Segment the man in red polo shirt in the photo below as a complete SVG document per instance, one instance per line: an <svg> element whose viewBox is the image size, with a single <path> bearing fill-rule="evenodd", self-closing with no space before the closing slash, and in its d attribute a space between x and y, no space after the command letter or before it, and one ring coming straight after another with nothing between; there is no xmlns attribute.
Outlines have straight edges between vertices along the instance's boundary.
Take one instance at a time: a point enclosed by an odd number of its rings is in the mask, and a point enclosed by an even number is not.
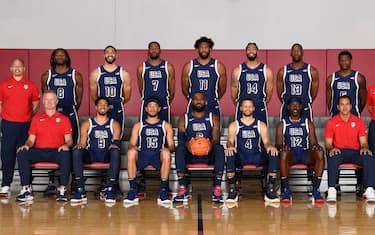
<svg viewBox="0 0 375 235"><path fill-rule="evenodd" d="M375 201L375 194L374 190L375 184L375 159L369 149L365 122L356 116L351 114L351 110L352 106L350 96L345 95L338 98L338 103L337 108L340 112L327 122L325 132L325 144L328 154L328 194L326 200L329 202L336 202L336 191L335 186L337 182L339 164L350 162L357 164L362 165L364 169L364 181L366 188L364 195L368 201Z"/></svg>
<svg viewBox="0 0 375 235"><path fill-rule="evenodd" d="M370 150L373 152L375 151L375 85L369 88L367 92L367 97L366 101L369 113L371 114L371 121L369 127L368 138Z"/></svg>
<svg viewBox="0 0 375 235"><path fill-rule="evenodd" d="M27 137L27 132L29 128L32 115L36 113L39 105L39 92L34 83L25 78L25 65L22 59L17 58L12 60L10 68L10 71L12 75L9 79L3 80L0 84L0 114L2 118L1 128L2 136L1 144L2 178L2 186L0 192L0 197L8 197L10 193L10 187L13 179L16 157L16 149L26 141Z"/></svg>
<svg viewBox="0 0 375 235"><path fill-rule="evenodd" d="M15 200L20 201L29 201L33 200L30 175L31 176L30 164L38 162L57 162L60 166L60 186L58 190L57 201L67 201L66 192L66 186L69 179L71 164L70 148L73 144L72 135L72 130L70 120L62 114L56 111L58 100L55 92L51 90L44 91L42 102L43 101L45 112L37 115L32 119L29 131L29 136L24 145L18 148L18 163L20 170L20 175L22 188L20 193Z"/></svg>

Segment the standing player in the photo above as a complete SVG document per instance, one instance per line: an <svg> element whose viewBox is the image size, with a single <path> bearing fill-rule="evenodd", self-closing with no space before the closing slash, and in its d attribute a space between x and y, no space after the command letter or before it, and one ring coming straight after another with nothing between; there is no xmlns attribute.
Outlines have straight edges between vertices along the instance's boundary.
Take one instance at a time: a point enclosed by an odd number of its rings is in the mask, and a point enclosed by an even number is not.
<svg viewBox="0 0 375 235"><path fill-rule="evenodd" d="M314 169L313 184L313 189L312 194L314 202L320 203L323 202L319 189L324 168L324 161L323 148L318 144L314 124L307 118L301 118L302 108L302 104L300 98L291 98L288 102L289 117L279 122L276 129L276 145L280 151L279 157L280 159L280 168L282 188L282 202L291 202L292 198L292 193L289 186L288 176L289 174L290 165L299 163L306 164Z"/></svg>
<svg viewBox="0 0 375 235"><path fill-rule="evenodd" d="M312 107L311 106L317 95L318 90L319 86L319 77L317 69L311 65L304 62L303 59L303 54L304 54L302 45L296 43L291 47L291 52L292 62L279 69L277 76L277 93L280 100L282 104L281 111L280 115L281 119L287 119L289 115L287 108L287 103L291 97L295 97L300 98L302 103L302 118L307 118L312 121L313 119Z"/></svg>
<svg viewBox="0 0 375 235"><path fill-rule="evenodd" d="M146 119L137 123L133 127L131 137L129 142L129 146L127 155L128 161L128 176L130 187L128 194L124 201L126 203L136 203L138 202L135 179L137 170L141 170L149 164L158 169L160 169L161 181L158 202L161 203L170 203L170 200L168 196L168 179L170 170L171 154L174 150L173 132L172 127L169 123L159 118L158 115L161 109L160 102L157 97L149 97L145 102L147 115Z"/></svg>
<svg viewBox="0 0 375 235"><path fill-rule="evenodd" d="M352 102L352 108L351 113L357 116L360 116L360 114L364 108L366 103L366 80L363 74L359 73L358 71L352 70L351 66L352 60L352 54L348 51L341 51L338 56L338 61L340 70L335 72L327 78L326 83L326 101L329 112L332 117L339 113L338 106L338 98L345 95L349 96Z"/></svg>
<svg viewBox="0 0 375 235"><path fill-rule="evenodd" d="M268 122L267 105L271 99L273 88L273 73L271 69L261 62L259 61L258 54L258 48L257 43L251 42L246 45L246 52L247 60L234 69L232 73L231 84L231 94L232 100L236 106L236 120L238 120L242 117L240 109L240 104L243 99L248 98L252 99L254 101L255 109L253 115L255 118L267 124Z"/></svg>
<svg viewBox="0 0 375 235"><path fill-rule="evenodd" d="M57 111L63 114L69 118L72 126L73 134L73 141L76 145L79 141L79 123L78 116L77 112L81 104L83 92L83 79L81 74L71 67L71 60L68 51L62 48L58 48L53 51L51 55L50 60L51 69L50 69L43 73L41 78L42 92L44 92L47 90L53 90L56 92L58 100Z"/></svg>
<svg viewBox="0 0 375 235"><path fill-rule="evenodd" d="M240 104L241 118L229 124L227 147L225 154L227 158L227 172L229 187L227 202L236 202L238 198L235 186L236 179L235 176L236 168L241 168L247 164L254 164L258 166L268 165L268 185L265 197L264 196L265 201L274 202L279 202L279 199L274 189L275 180L277 175L278 163L278 152L276 148L272 146L269 136L267 125L263 122L253 116L253 114L255 107L253 100L249 98L242 99ZM261 141L262 141L266 152L262 152Z"/></svg>
<svg viewBox="0 0 375 235"><path fill-rule="evenodd" d="M370 150L374 153L375 153L375 86L371 86L368 90L366 99L368 110L371 115L371 120L370 124L368 128L369 132L368 133L368 138Z"/></svg>
<svg viewBox="0 0 375 235"><path fill-rule="evenodd" d="M191 112L191 103L192 95L199 91L200 91L205 95L207 102L207 112L211 112L220 118L220 114L219 99L225 94L227 80L225 67L222 63L215 59L211 58L210 54L214 44L213 40L204 36L195 41L194 46L198 53L198 58L192 60L184 65L181 82L182 92L189 102L188 107L188 112Z"/></svg>
<svg viewBox="0 0 375 235"><path fill-rule="evenodd" d="M168 122L170 121L170 104L174 97L175 91L175 73L173 65L166 61L161 59L160 56L161 51L160 49L160 45L157 41L153 41L148 44L148 60L144 62L137 67L137 74L139 91L142 98L141 115L142 122L147 116L145 109L144 101L152 96L156 97L160 100L161 108L159 115L159 118Z"/></svg>
<svg viewBox="0 0 375 235"><path fill-rule="evenodd" d="M81 126L81 136L80 143L75 146L72 153L73 163L73 168L78 188L71 200L71 202L79 202L87 200L84 188L83 167L83 163L104 162L109 162L110 164L108 176L109 176L109 181L105 196L105 202L111 203L115 202L114 188L118 180L121 159L120 156L120 149L121 141L120 137L121 131L120 124L112 118L109 118L107 114L109 109L109 102L107 98L103 97L99 97L95 102L96 111L96 115L83 122Z"/></svg>
<svg viewBox="0 0 375 235"><path fill-rule="evenodd" d="M219 117L210 112L206 111L207 100L206 99L203 92L198 91L193 94L191 102L192 106L192 112L186 114L179 119L178 124L178 145L175 156L179 187L177 195L174 197L174 201L181 202L188 200L190 196L186 188L185 171L185 165L188 163L199 163L214 164L215 166L214 171L215 175L213 183L214 187L212 195L212 200L215 202L223 202L221 185L225 162L224 149L220 144L220 126ZM191 147L190 143L200 137L206 138L209 143L205 154L195 154L195 150Z"/></svg>
<svg viewBox="0 0 375 235"><path fill-rule="evenodd" d="M2 136L1 141L2 183L0 193L0 197L8 197L10 193L10 187L13 179L16 157L16 149L24 143L28 136L28 131L32 115L35 114L39 106L39 92L34 83L25 78L25 65L23 59L16 58L11 61L10 69L11 75L10 79L3 80L0 84L0 114L2 119L1 124L1 132Z"/></svg>
<svg viewBox="0 0 375 235"><path fill-rule="evenodd" d="M117 51L115 47L111 46L107 46L104 50L104 54L105 64L101 66L94 70L90 75L90 96L94 102L98 97L107 97L110 103L110 109L108 113L109 117L115 119L120 125L122 131L124 127L124 110L123 105L130 100L131 94L131 81L130 74L121 67L116 64L116 57Z"/></svg>

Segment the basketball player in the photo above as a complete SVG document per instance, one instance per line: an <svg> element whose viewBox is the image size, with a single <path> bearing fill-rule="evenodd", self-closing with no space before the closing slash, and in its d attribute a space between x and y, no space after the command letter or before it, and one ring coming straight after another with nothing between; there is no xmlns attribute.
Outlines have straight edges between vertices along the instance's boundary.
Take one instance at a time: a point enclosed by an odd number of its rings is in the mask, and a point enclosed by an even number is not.
<svg viewBox="0 0 375 235"><path fill-rule="evenodd" d="M143 170L147 165L151 165L160 171L161 179L158 203L169 203L171 202L168 195L168 179L170 170L171 156L171 152L173 152L175 147L174 144L172 126L164 120L161 120L158 116L161 109L159 98L150 96L145 102L147 115L146 119L135 124L133 127L129 144L127 156L127 166L130 189L124 203L136 204L138 202L135 179L137 170Z"/></svg>
<svg viewBox="0 0 375 235"><path fill-rule="evenodd" d="M175 90L175 73L173 65L167 61L161 59L160 55L161 51L159 42L153 41L148 44L148 60L137 66L137 71L138 85L141 97L142 97L141 116L142 122L147 116L145 109L144 101L149 97L154 96L160 100L161 108L159 115L159 119L167 121L165 122L170 122L170 104L174 98Z"/></svg>
<svg viewBox="0 0 375 235"><path fill-rule="evenodd" d="M348 51L341 51L338 56L338 62L340 70L335 72L331 75L327 77L326 84L326 101L329 112L332 117L339 113L337 106L339 97L345 95L349 96L352 102L352 108L351 113L359 117L366 104L366 96L367 92L366 87L366 80L363 74L359 73L358 71L352 70L351 66L352 60L352 54Z"/></svg>
<svg viewBox="0 0 375 235"><path fill-rule="evenodd" d="M311 106L317 95L318 90L319 86L319 79L318 70L314 67L312 65L308 64L303 61L303 55L304 53L302 45L296 43L291 47L291 52L292 62L279 69L277 76L277 93L280 100L282 104L281 108L280 119L287 119L289 115L287 108L287 103L290 98L295 97L300 98L302 103L302 118L307 118L312 121L313 119L312 107Z"/></svg>
<svg viewBox="0 0 375 235"><path fill-rule="evenodd" d="M195 41L194 47L198 53L198 57L185 64L183 68L181 83L183 95L189 100L188 109L189 113L191 110L191 103L192 95L198 91L201 91L205 95L207 102L207 112L211 112L220 118L219 99L225 94L227 80L225 67L222 63L215 59L211 58L210 54L214 44L213 40L204 36Z"/></svg>
<svg viewBox="0 0 375 235"><path fill-rule="evenodd" d="M267 124L268 122L267 105L271 99L273 88L273 71L267 66L258 60L258 47L256 43L250 41L245 48L247 59L248 60L233 69L231 81L231 95L233 103L236 105L236 120L238 120L242 117L240 109L240 104L243 99L250 98L254 101L255 109L253 115L255 118Z"/></svg>
<svg viewBox="0 0 375 235"><path fill-rule="evenodd" d="M124 127L124 112L123 105L130 100L131 94L131 81L130 74L122 67L116 64L116 59L117 51L115 47L111 46L107 46L104 50L104 57L105 61L104 65L100 66L91 73L90 78L90 96L94 102L98 97L107 97L110 103L110 108L108 113L109 117L115 119L120 125L122 131Z"/></svg>
<svg viewBox="0 0 375 235"><path fill-rule="evenodd" d="M314 125L308 118L301 118L302 108L302 104L300 98L293 97L288 102L289 117L279 122L276 129L276 145L280 152L279 156L280 160L280 168L282 188L282 202L290 203L292 199L292 193L289 186L288 178L290 166L293 164L305 164L314 169L312 194L314 202L319 203L325 202L324 201L319 191L320 185L325 163L323 151L323 148L318 144Z"/></svg>
<svg viewBox="0 0 375 235"><path fill-rule="evenodd" d="M185 171L185 165L188 163L198 163L215 164L214 174L215 173L214 183L213 181L214 187L212 195L212 200L215 202L223 202L221 185L225 159L224 153L224 149L220 144L220 124L218 116L206 110L207 101L203 92L197 91L191 97L192 112L186 114L179 119L178 124L178 146L176 150L175 159L179 185L178 193L173 200L177 202L187 201L190 196L186 188ZM208 138L211 142L209 154L205 156L197 156L193 155L188 141L195 137L201 137Z"/></svg>
<svg viewBox="0 0 375 235"><path fill-rule="evenodd" d="M258 166L268 166L268 185L264 200L270 202L279 202L279 199L274 189L275 180L277 175L278 165L278 152L276 148L272 146L268 132L268 129L266 124L253 116L253 113L255 109L254 101L249 98L243 98L240 103L241 118L229 124L227 147L225 151L227 162L227 174L229 186L229 192L226 202L236 202L238 198L235 186L236 178L235 176L236 168L241 168L247 164L254 164ZM262 152L261 141L262 141L266 152Z"/></svg>
<svg viewBox="0 0 375 235"><path fill-rule="evenodd" d="M87 200L84 187L83 168L83 163L104 162L109 162L110 166L108 175L109 177L107 190L105 196L105 201L110 203L115 202L115 196L113 191L114 187L117 182L119 174L121 158L120 157L120 152L121 138L120 140L121 129L120 124L112 118L108 118L109 102L107 97L100 97L95 100L96 115L83 122L81 126L81 136L80 143L75 146L72 153L73 163L73 168L76 182L78 187L74 195L71 199L72 202L79 202Z"/></svg>
<svg viewBox="0 0 375 235"><path fill-rule="evenodd" d="M16 159L16 149L20 146L24 144L28 136L28 131L32 117L37 111L39 107L39 92L35 84L26 78L25 75L26 68L23 60L18 58L11 60L10 69L11 74L9 78L0 82L0 114L2 119L1 122L1 132L2 136L1 141L1 157L2 179L2 183L0 191L0 197L8 198L10 194L10 187L13 180L14 171Z"/></svg>

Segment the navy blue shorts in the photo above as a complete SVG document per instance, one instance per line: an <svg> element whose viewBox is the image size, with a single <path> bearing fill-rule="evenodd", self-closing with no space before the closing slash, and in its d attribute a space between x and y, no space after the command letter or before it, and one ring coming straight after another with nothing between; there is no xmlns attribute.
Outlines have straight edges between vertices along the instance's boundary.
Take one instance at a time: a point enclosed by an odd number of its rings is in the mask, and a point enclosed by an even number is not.
<svg viewBox="0 0 375 235"><path fill-rule="evenodd" d="M140 151L138 157L137 165L137 169L140 170L144 169L147 165L151 165L158 170L160 170L161 165L160 158L160 151L154 152L147 151L149 152L144 151Z"/></svg>

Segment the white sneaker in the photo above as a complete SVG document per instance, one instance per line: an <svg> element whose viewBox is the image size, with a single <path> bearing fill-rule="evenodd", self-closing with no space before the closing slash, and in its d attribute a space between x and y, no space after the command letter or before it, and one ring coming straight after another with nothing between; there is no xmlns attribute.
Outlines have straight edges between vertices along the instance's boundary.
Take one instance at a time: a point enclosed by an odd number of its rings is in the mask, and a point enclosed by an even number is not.
<svg viewBox="0 0 375 235"><path fill-rule="evenodd" d="M328 190L328 194L326 200L328 202L336 202L337 198L336 200L337 196L337 192L335 188L333 187L329 187Z"/></svg>
<svg viewBox="0 0 375 235"><path fill-rule="evenodd" d="M365 192L364 194L366 198L366 201L369 202L375 202L375 192L373 188L374 187L367 187Z"/></svg>
<svg viewBox="0 0 375 235"><path fill-rule="evenodd" d="M8 186L3 186L2 188L1 186L0 193L0 197L9 197L10 195L10 187Z"/></svg>

